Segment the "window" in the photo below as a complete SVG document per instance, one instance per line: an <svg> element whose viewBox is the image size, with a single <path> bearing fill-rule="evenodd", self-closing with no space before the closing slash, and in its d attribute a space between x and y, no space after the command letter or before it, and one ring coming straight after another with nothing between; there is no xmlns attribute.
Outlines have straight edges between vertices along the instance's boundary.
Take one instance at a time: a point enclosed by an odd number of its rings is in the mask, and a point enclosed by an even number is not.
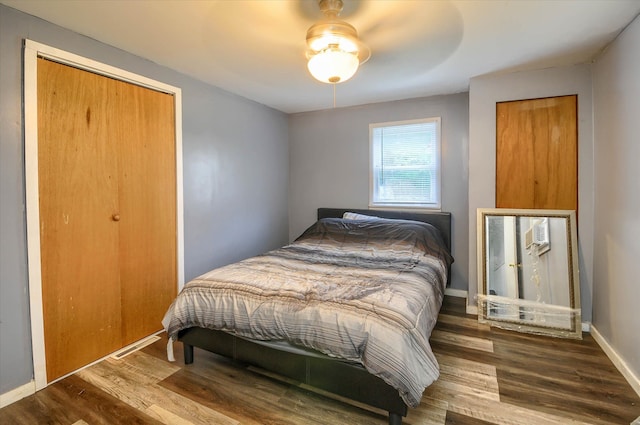
<svg viewBox="0 0 640 425"><path fill-rule="evenodd" d="M440 117L408 121L370 124L370 207L391 207L440 208Z"/></svg>

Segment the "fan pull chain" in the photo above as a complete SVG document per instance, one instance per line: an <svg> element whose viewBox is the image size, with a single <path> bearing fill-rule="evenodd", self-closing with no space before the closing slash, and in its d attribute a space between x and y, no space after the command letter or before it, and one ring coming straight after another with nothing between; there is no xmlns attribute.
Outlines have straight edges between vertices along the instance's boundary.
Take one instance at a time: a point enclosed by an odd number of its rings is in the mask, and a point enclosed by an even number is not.
<svg viewBox="0 0 640 425"><path fill-rule="evenodd" d="M333 108L337 107L336 106L336 85L338 85L334 83L333 85L332 83L333 89Z"/></svg>

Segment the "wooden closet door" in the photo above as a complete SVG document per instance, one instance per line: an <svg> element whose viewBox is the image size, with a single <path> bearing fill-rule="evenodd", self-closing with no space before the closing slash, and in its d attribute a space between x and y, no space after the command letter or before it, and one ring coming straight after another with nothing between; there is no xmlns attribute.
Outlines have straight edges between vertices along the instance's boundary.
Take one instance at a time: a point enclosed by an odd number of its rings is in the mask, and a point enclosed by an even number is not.
<svg viewBox="0 0 640 425"><path fill-rule="evenodd" d="M109 94L113 89L113 80L43 59L38 59L38 159L42 287L47 379L51 381L91 362L121 347L121 297L119 277L119 224L111 216L118 211L117 148L109 122L113 106Z"/></svg>
<svg viewBox="0 0 640 425"><path fill-rule="evenodd" d="M43 59L38 59L38 143L43 311L48 382L64 375L161 329L161 319L177 291L176 170L174 96Z"/></svg>
<svg viewBox="0 0 640 425"><path fill-rule="evenodd" d="M577 95L507 102L497 103L496 142L496 208L529 208L578 210L578 164L577 141Z"/></svg>
<svg viewBox="0 0 640 425"><path fill-rule="evenodd" d="M119 83L117 100L122 103L118 110L131 111L118 118L121 134L118 138L119 162L120 248L120 265L122 290L122 333L125 346L162 329L161 319L177 293L176 180L174 99L172 95L125 83Z"/></svg>

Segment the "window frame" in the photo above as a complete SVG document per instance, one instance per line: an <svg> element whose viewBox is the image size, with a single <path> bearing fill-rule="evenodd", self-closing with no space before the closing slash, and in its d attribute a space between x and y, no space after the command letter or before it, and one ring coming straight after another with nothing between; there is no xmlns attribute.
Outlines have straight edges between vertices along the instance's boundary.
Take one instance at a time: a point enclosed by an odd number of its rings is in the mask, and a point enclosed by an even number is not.
<svg viewBox="0 0 640 425"><path fill-rule="evenodd" d="M408 209L435 210L440 211L442 204L442 183L441 179L442 173L442 160L441 156L442 148L441 125L441 117L429 117L419 119L373 123L369 124L369 207L373 209ZM374 200L375 177L374 154L374 130L378 128L392 127L415 124L422 124L425 123L435 123L436 144L435 149L435 177L436 181L435 186L435 201L430 203L420 202L382 202Z"/></svg>

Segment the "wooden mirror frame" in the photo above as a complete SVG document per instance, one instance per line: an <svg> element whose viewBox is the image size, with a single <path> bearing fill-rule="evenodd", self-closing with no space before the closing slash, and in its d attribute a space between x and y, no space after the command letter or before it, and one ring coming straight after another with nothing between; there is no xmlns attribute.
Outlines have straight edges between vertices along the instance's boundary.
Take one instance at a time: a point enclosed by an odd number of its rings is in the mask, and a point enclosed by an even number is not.
<svg viewBox="0 0 640 425"><path fill-rule="evenodd" d="M523 332L567 338L582 339L582 334L580 299L580 287L578 271L578 250L576 216L575 211L571 210L504 209L488 208L479 208L477 212L478 282L478 320L482 323L487 323L493 326ZM569 306L554 305L518 298L509 298L490 294L488 290L487 271L487 245L486 224L488 218L497 216L519 217L560 218L566 219L566 233L568 266ZM544 323L537 323L532 320L505 318L499 318L489 313L498 306L512 309L521 314L534 314L546 318L555 318L567 323L567 327Z"/></svg>

